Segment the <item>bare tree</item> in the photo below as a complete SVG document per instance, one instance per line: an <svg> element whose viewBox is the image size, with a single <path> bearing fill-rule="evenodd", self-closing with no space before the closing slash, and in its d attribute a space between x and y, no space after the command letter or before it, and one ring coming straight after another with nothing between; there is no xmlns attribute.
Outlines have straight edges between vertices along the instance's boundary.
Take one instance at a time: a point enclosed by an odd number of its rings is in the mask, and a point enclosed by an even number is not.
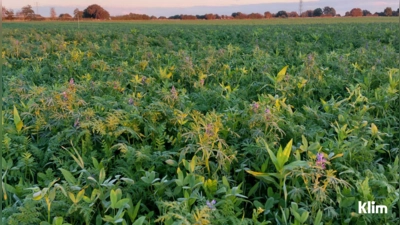
<svg viewBox="0 0 400 225"><path fill-rule="evenodd" d="M27 18L32 18L35 14L34 10L33 10L31 5L29 5L22 7L22 8L21 12L24 17Z"/></svg>
<svg viewBox="0 0 400 225"><path fill-rule="evenodd" d="M56 19L57 15L55 10L53 6L50 10L50 15L51 19Z"/></svg>
<svg viewBox="0 0 400 225"><path fill-rule="evenodd" d="M73 13L74 13L74 18L81 19L83 18L83 11L81 11L77 8L76 8Z"/></svg>
<svg viewBox="0 0 400 225"><path fill-rule="evenodd" d="M6 17L6 11L7 11L5 7L3 5L2 8L2 18Z"/></svg>

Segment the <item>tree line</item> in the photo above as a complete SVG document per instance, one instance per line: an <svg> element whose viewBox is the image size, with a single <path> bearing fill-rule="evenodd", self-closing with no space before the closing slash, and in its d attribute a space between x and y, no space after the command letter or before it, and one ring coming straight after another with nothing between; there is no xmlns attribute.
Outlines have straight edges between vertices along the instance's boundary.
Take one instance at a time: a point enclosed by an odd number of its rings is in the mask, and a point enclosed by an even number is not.
<svg viewBox="0 0 400 225"><path fill-rule="evenodd" d="M241 12L235 12L230 15L209 14L199 15L185 15L181 14L168 17L162 16L158 17L141 14L130 13L125 15L111 16L107 10L96 4L92 4L82 11L77 8L73 11L73 16L67 13L62 13L58 15L53 7L50 10L50 18L45 18L40 15L35 13L31 5L24 6L21 10L15 13L12 9L7 9L2 5L2 18L8 20L18 19L29 20L46 20L44 19L61 20L88 19L115 20L143 20L166 19L193 20L236 19L260 19L279 18L302 17L341 17L341 15L336 13L336 10L332 7L327 6L323 8L317 8L313 10L307 10L299 14L295 11L289 12L282 10L275 13L272 13L268 11L263 14L255 13L246 14ZM399 16L399 8L395 12L391 7L387 7L381 12L376 12L373 14L367 10L359 8L354 8L347 12L346 12L344 16L358 17L365 16Z"/></svg>

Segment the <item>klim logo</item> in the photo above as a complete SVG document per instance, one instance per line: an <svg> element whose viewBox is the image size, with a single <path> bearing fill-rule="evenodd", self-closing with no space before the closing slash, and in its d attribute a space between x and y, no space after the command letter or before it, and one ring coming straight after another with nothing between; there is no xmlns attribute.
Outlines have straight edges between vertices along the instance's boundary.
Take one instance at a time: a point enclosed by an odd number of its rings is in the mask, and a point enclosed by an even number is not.
<svg viewBox="0 0 400 225"><path fill-rule="evenodd" d="M375 205L375 203L374 201L370 201L362 203L360 200L358 203L358 213L361 214L387 214L388 210L387 206L383 205Z"/></svg>

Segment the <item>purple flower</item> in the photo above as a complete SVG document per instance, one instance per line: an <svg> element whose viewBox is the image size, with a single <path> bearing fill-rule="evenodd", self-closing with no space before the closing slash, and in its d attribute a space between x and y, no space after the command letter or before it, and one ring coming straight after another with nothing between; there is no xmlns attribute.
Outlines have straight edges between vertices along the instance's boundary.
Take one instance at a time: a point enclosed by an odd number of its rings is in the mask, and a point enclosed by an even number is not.
<svg viewBox="0 0 400 225"><path fill-rule="evenodd" d="M258 108L259 108L259 104L256 102L252 104L252 106L255 113Z"/></svg>
<svg viewBox="0 0 400 225"><path fill-rule="evenodd" d="M74 85L74 79L72 77L69 82L71 84L69 85Z"/></svg>
<svg viewBox="0 0 400 225"><path fill-rule="evenodd" d="M326 168L325 163L328 161L324 158L324 154L322 153L318 153L317 155L316 166L318 166L322 168L323 169L325 169Z"/></svg>
<svg viewBox="0 0 400 225"><path fill-rule="evenodd" d="M211 202L207 200L206 203L209 208L213 210L215 210L215 206L214 206L216 203L217 202L213 199Z"/></svg>
<svg viewBox="0 0 400 225"><path fill-rule="evenodd" d="M270 114L271 112L269 108L266 108L265 112L266 114Z"/></svg>
<svg viewBox="0 0 400 225"><path fill-rule="evenodd" d="M130 106L131 105L133 104L133 99L131 97L128 102Z"/></svg>
<svg viewBox="0 0 400 225"><path fill-rule="evenodd" d="M204 85L204 79L200 80L201 87L202 86Z"/></svg>

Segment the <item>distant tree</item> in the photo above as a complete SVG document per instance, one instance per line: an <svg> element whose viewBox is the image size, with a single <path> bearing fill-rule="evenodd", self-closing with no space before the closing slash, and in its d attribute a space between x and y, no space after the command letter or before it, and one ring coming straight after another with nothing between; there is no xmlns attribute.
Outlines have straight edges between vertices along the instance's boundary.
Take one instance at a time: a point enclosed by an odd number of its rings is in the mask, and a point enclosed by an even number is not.
<svg viewBox="0 0 400 225"><path fill-rule="evenodd" d="M57 16L56 12L53 6L50 10L50 15L51 19L55 19Z"/></svg>
<svg viewBox="0 0 400 225"><path fill-rule="evenodd" d="M262 19L263 17L264 16L258 13L252 13L248 15L248 18L253 19Z"/></svg>
<svg viewBox="0 0 400 225"><path fill-rule="evenodd" d="M65 14L61 14L60 13L59 18L64 20L68 20L72 19L72 16L70 14L66 13Z"/></svg>
<svg viewBox="0 0 400 225"><path fill-rule="evenodd" d="M299 17L298 13L295 11L293 11L287 14L289 15L287 16L292 17Z"/></svg>
<svg viewBox="0 0 400 225"><path fill-rule="evenodd" d="M193 15L181 15L181 20L197 20L197 17Z"/></svg>
<svg viewBox="0 0 400 225"><path fill-rule="evenodd" d="M164 16L161 16L157 19L163 20L168 19Z"/></svg>
<svg viewBox="0 0 400 225"><path fill-rule="evenodd" d="M205 13L204 18L198 17L198 19L201 19L212 20L216 19L216 16L213 14L206 14Z"/></svg>
<svg viewBox="0 0 400 225"><path fill-rule="evenodd" d="M386 16L392 16L392 12L393 14L392 9L391 7L386 7L388 8L385 8L384 12Z"/></svg>
<svg viewBox="0 0 400 225"><path fill-rule="evenodd" d="M278 11L275 16L275 17L282 18L287 18L288 16L288 15L286 11L280 10L282 11Z"/></svg>
<svg viewBox="0 0 400 225"><path fill-rule="evenodd" d="M301 14L301 17L313 17L313 10L308 10L306 11Z"/></svg>
<svg viewBox="0 0 400 225"><path fill-rule="evenodd" d="M109 12L104 9L100 6L96 4L95 4L88 6L83 12L83 18L103 19L109 19L110 17L110 16Z"/></svg>
<svg viewBox="0 0 400 225"><path fill-rule="evenodd" d="M232 13L232 17L236 19L246 19L247 17L247 15L243 13L239 12L234 12L236 13Z"/></svg>
<svg viewBox="0 0 400 225"><path fill-rule="evenodd" d="M336 17L341 17L341 14L336 14Z"/></svg>
<svg viewBox="0 0 400 225"><path fill-rule="evenodd" d="M83 11L81 11L77 8L76 8L73 13L74 13L74 18L77 19L82 19L83 17Z"/></svg>
<svg viewBox="0 0 400 225"><path fill-rule="evenodd" d="M6 14L7 10L3 5L2 7L2 18L6 17Z"/></svg>
<svg viewBox="0 0 400 225"><path fill-rule="evenodd" d="M313 12L313 16L316 17L321 17L319 16L323 15L323 10L320 8L316 8Z"/></svg>
<svg viewBox="0 0 400 225"><path fill-rule="evenodd" d="M345 14L346 18L348 16L351 16L350 12L348 10Z"/></svg>
<svg viewBox="0 0 400 225"><path fill-rule="evenodd" d="M267 18L271 18L272 16L272 14L268 11L264 13L264 17Z"/></svg>
<svg viewBox="0 0 400 225"><path fill-rule="evenodd" d="M370 11L366 10L361 11L363 12L363 16L367 16L372 15Z"/></svg>
<svg viewBox="0 0 400 225"><path fill-rule="evenodd" d="M355 17L363 16L363 13L361 9L359 8L353 8L350 12L350 16Z"/></svg>
<svg viewBox="0 0 400 225"><path fill-rule="evenodd" d="M14 11L12 9L8 9L8 11L7 9L5 13L6 17L5 18L9 20L12 20L14 17Z"/></svg>
<svg viewBox="0 0 400 225"><path fill-rule="evenodd" d="M335 16L336 14L336 10L332 7L326 6L325 8L324 6L323 13L325 15L330 15Z"/></svg>
<svg viewBox="0 0 400 225"><path fill-rule="evenodd" d="M392 14L392 16L399 16L399 8L397 11L393 11Z"/></svg>
<svg viewBox="0 0 400 225"><path fill-rule="evenodd" d="M174 16L170 16L169 19L181 19L181 15L176 15Z"/></svg>
<svg viewBox="0 0 400 225"><path fill-rule="evenodd" d="M27 5L27 6L22 7L21 14L26 18L33 18L34 16L34 12L35 14L34 10L33 10L31 5Z"/></svg>

